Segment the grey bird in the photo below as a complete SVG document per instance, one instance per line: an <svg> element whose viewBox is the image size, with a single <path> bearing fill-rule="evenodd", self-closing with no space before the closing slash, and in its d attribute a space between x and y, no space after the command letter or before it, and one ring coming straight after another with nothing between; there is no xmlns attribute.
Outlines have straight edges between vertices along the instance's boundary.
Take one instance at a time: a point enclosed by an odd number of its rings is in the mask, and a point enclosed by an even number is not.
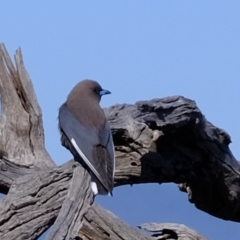
<svg viewBox="0 0 240 240"><path fill-rule="evenodd" d="M88 171L91 176L91 185L94 195L100 194L103 195L112 194L114 179L115 163L114 146L111 131L102 109L99 104L102 96L112 92L103 89L98 82L91 80L83 80L76 85L69 94L65 103L60 107L58 119L59 119L59 127L61 135L61 144L70 151L74 157L75 160L80 162Z"/></svg>

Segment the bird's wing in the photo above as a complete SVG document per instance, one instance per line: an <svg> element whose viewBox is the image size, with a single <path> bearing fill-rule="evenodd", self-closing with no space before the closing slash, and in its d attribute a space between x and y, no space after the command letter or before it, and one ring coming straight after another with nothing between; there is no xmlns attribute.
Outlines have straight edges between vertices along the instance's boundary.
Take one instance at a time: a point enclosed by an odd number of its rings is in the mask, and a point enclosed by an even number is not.
<svg viewBox="0 0 240 240"><path fill-rule="evenodd" d="M59 110L59 125L61 129L71 143L75 151L82 159L93 173L98 180L104 187L108 192L109 188L108 171L112 166L112 164L108 164L110 157L107 155L112 156L112 152L108 150L109 148L108 143L110 139L104 136L104 131L106 134L106 130L102 130L100 136L96 131L85 128L73 115L69 110L66 105L62 105ZM68 145L67 148L71 148ZM113 170L109 171L113 173Z"/></svg>
<svg viewBox="0 0 240 240"><path fill-rule="evenodd" d="M106 120L105 126L101 129L99 134L101 143L104 147L107 154L106 155L107 173L106 177L110 188L111 190L113 187L114 180L115 162L115 153L113 141L112 137L111 130L107 121Z"/></svg>

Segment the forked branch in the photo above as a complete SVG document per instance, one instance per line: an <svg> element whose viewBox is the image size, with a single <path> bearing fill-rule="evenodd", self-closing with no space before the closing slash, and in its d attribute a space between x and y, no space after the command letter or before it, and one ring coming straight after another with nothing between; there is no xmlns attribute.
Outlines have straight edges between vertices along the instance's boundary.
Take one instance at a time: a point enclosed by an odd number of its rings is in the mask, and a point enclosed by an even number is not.
<svg viewBox="0 0 240 240"><path fill-rule="evenodd" d="M20 49L15 56L16 68L12 63L3 43L0 47L0 89L2 110L0 117L0 191L8 194L0 203L0 239L36 239L56 221L47 239L67 239L76 235L86 239L155 239L133 228L128 226L112 214L91 202L93 198L89 185L89 174L72 160L57 168L45 149L41 110L38 104L31 81L24 67ZM159 183L172 182L179 184L180 190L188 193L189 201L202 210L219 218L239 222L240 218L240 167L229 148L230 138L227 133L208 122L194 102L181 96L176 96L165 98L138 102L132 105L126 104L116 105L104 110L112 130L116 155L116 165L115 186L143 183ZM179 237L188 235L189 229L174 225L156 225L162 234L166 229L175 233ZM151 231L151 225L145 225L146 229ZM190 231L193 236L197 239L197 233Z"/></svg>

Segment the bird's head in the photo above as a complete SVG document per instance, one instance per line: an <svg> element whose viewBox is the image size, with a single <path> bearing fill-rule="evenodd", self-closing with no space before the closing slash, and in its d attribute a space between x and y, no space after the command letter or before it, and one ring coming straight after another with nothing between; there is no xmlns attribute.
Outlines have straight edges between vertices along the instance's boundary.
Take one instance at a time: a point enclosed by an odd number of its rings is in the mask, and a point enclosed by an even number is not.
<svg viewBox="0 0 240 240"><path fill-rule="evenodd" d="M90 98L95 101L100 102L102 96L107 94L111 94L111 92L107 90L103 89L99 83L93 80L83 80L76 85L70 93L68 97L68 98L77 97L85 97Z"/></svg>

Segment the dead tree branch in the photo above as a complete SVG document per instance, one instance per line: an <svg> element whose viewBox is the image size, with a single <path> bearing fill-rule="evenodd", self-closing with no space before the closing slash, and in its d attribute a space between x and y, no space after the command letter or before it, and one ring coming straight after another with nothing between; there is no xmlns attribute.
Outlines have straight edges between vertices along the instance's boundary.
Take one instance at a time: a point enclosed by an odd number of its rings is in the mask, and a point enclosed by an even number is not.
<svg viewBox="0 0 240 240"><path fill-rule="evenodd" d="M71 181L67 196L66 197L56 220L53 227L45 240L57 240L74 238L78 233L79 228L81 228L82 224L82 220L84 215L90 207L93 201L93 193L91 189L90 182L90 176L85 169L82 168L82 166L76 166L74 170L73 177Z"/></svg>
<svg viewBox="0 0 240 240"><path fill-rule="evenodd" d="M0 239L35 239L39 236L56 221L47 239L67 239L77 234L84 239L154 239L123 223L112 214L92 202L92 194L88 186L88 179L84 183L81 179L87 179L87 173L76 166L75 162L71 161L57 168L45 149L41 110L38 105L31 81L24 67L20 49L15 55L16 69L11 61L3 44L0 48L0 89L2 110L0 117L0 191L8 194L0 203ZM112 130L117 161L116 165L115 186L153 182L158 183L173 182L179 184L180 190L187 192L191 203L201 210L220 218L240 222L239 198L240 194L240 171L239 164L234 157L229 148L230 138L226 132L216 127L207 121L193 101L180 96L138 102L133 105L123 104L104 109ZM174 230L177 234L187 232L183 228L174 226ZM73 185L78 187L74 190ZM170 225L169 230L173 229Z"/></svg>
<svg viewBox="0 0 240 240"><path fill-rule="evenodd" d="M47 152L44 145L44 135L41 110L38 104L32 84L23 63L21 51L18 49L15 56L16 68L13 64L3 44L0 44L0 82L1 104L2 108L0 122L0 150L7 158L12 160L16 163L22 164L28 166L32 165L41 168L46 168L56 166Z"/></svg>
<svg viewBox="0 0 240 240"><path fill-rule="evenodd" d="M143 224L139 226L139 228L153 233L152 236L160 240L174 239L183 240L208 240L197 233L197 232L189 228L182 224L164 223L163 224L157 223L146 223L148 224Z"/></svg>
<svg viewBox="0 0 240 240"><path fill-rule="evenodd" d="M216 127L206 120L193 101L180 96L138 102L134 105L117 105L105 110L110 123L113 134L117 159L116 185L156 182L156 183L173 182L179 184L180 190L184 191L188 193L189 201L201 210L224 220L240 221L240 167L238 162L234 157L229 148L230 138L228 134L223 130Z"/></svg>

